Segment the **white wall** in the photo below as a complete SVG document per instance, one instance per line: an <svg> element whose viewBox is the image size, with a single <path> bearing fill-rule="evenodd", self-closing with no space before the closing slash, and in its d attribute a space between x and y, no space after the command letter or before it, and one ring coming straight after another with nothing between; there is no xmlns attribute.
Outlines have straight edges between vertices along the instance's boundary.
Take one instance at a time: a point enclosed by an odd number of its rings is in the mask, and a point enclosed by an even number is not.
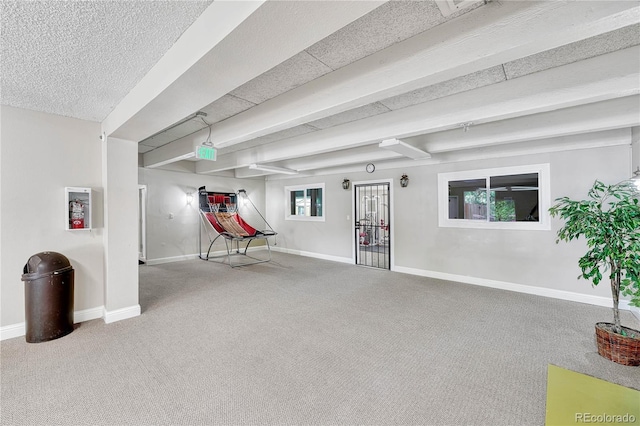
<svg viewBox="0 0 640 426"><path fill-rule="evenodd" d="M57 251L68 257L75 270L75 312L102 307L104 288L102 217L101 160L100 124L91 122L9 107L1 106L1 146L0 166L3 178L0 184L1 203L0 244L2 255L0 259L0 277L1 305L0 328L24 322L24 284L21 280L24 266L30 256L41 251ZM64 190L65 186L93 187L93 223L96 228L91 231L65 231L65 209Z"/></svg>
<svg viewBox="0 0 640 426"><path fill-rule="evenodd" d="M292 179L270 180L266 181L267 219L278 233L278 247L294 251L303 251L325 256L329 258L352 258L351 242L353 233L351 208L353 195L350 191L342 190L342 181L347 175L331 175L315 177L297 177ZM321 184L325 183L324 208L325 221L311 221L285 220L285 210L289 205L284 191L285 186ZM354 180L357 175L352 174L348 177ZM367 174L363 173L360 177L365 178Z"/></svg>
<svg viewBox="0 0 640 426"><path fill-rule="evenodd" d="M287 250L313 253L325 257L352 258L353 222L345 218L352 213L351 192L341 189L342 179L349 178L352 182L376 179L394 179L393 192L394 239L392 243L395 256L395 270L439 277L466 277L464 281L486 284L505 284L539 288L542 295L548 289L606 298L611 298L606 283L593 290L588 281L575 279L579 274L578 259L585 251L584 241L555 244L556 233L562 223L553 219L551 231L524 231L442 228L438 227L437 200L437 173L534 164L549 163L551 170L551 200L564 195L574 198L583 198L596 178L608 183L614 183L629 178L630 162L630 146L616 146L602 148L565 151L515 157L471 161L388 170L376 170L374 174L355 173L290 180L270 180L266 182L267 218L281 234L280 246ZM284 220L284 187L290 184L326 183L326 222L296 222ZM409 174L410 182L408 188L399 188L399 178L403 172Z"/></svg>
<svg viewBox="0 0 640 426"><path fill-rule="evenodd" d="M234 192L244 188L255 205L264 215L264 183L262 179L239 179L162 170L138 168L138 184L147 186L146 232L147 238L147 261L151 263L176 260L192 257L198 254L198 231L200 226L198 208L198 187L205 186L208 191ZM253 226L261 230L264 223L258 214L249 206L240 206L239 214ZM188 192L194 193L192 205L187 205L186 196ZM224 249L224 242L220 240L214 246L213 251ZM203 234L202 250L206 250L209 244L207 236Z"/></svg>

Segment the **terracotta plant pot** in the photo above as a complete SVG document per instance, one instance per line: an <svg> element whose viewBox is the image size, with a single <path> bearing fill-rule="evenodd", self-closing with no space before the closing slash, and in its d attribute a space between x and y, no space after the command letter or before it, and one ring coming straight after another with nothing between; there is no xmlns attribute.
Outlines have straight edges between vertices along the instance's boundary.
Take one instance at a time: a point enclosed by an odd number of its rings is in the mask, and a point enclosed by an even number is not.
<svg viewBox="0 0 640 426"><path fill-rule="evenodd" d="M613 324L610 323L600 322L595 325L598 354L612 361L623 365L634 366L640 366L640 331L624 327L621 328L628 334L628 337L612 332ZM636 337L631 337L632 334Z"/></svg>

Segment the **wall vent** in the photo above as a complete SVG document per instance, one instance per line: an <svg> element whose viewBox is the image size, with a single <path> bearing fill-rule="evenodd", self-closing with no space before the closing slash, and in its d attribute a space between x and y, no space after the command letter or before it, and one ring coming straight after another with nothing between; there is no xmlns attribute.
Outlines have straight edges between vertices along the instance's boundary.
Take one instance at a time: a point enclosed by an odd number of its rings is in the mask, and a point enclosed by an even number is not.
<svg viewBox="0 0 640 426"><path fill-rule="evenodd" d="M444 17L447 17L456 12L463 9L467 8L480 2L485 0L437 0L436 3Z"/></svg>

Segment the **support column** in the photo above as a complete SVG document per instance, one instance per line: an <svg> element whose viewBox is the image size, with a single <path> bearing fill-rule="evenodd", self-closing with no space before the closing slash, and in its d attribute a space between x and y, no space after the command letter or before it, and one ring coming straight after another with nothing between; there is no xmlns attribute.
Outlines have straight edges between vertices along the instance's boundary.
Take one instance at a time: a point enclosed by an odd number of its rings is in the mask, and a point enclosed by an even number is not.
<svg viewBox="0 0 640 426"><path fill-rule="evenodd" d="M132 141L107 137L102 143L102 176L104 191L104 250L105 256L104 321L109 323L137 316L142 312L139 303L138 261L137 237L138 233L138 182L137 165L138 159L137 144Z"/></svg>
<svg viewBox="0 0 640 426"><path fill-rule="evenodd" d="M632 138L631 149L631 153L632 177L633 175L633 171L637 171L640 166L640 127L633 127L631 131Z"/></svg>

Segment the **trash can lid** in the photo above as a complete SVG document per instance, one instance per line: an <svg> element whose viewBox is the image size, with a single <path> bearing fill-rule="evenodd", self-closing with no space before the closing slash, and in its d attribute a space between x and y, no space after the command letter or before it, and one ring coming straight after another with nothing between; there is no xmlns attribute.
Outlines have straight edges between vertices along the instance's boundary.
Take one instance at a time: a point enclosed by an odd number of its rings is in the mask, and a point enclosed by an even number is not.
<svg viewBox="0 0 640 426"><path fill-rule="evenodd" d="M67 257L57 252L53 252L45 251L31 256L25 265L23 270L22 281L32 280L43 276L66 271L72 269L71 265Z"/></svg>

